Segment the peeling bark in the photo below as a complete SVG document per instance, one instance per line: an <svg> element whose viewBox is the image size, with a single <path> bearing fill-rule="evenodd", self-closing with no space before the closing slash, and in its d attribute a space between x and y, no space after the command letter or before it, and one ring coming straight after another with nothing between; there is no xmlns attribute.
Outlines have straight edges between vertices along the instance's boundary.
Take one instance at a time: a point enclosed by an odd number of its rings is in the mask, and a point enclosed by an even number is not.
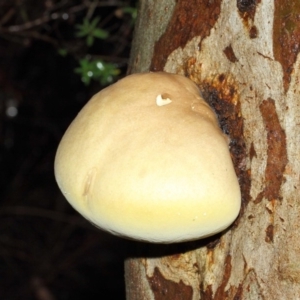
<svg viewBox="0 0 300 300"><path fill-rule="evenodd" d="M143 283L144 294L137 298L127 296L128 300L137 299L176 299L171 290L192 300L241 299L300 299L300 203L299 198L300 180L300 59L299 55L300 31L300 6L298 0L223 0L217 1L195 0L178 0L174 6L164 30L153 46L149 66L152 71L162 70L187 76L197 84L203 96L217 113L222 130L229 136L231 153L242 191L243 205L240 215L231 228L217 236L183 246L175 251L161 251L161 247L154 245L149 252L126 261L126 269L134 260L134 265L126 275L127 283L132 277L138 286ZM135 288L127 284L129 290ZM165 298L161 296L165 292Z"/></svg>
<svg viewBox="0 0 300 300"><path fill-rule="evenodd" d="M264 197L270 201L276 199L280 199L280 188L283 182L284 177L283 175L287 162L286 138L284 130L281 127L276 111L275 103L273 99L268 99L263 101L259 106L267 134L267 163L265 173L265 182Z"/></svg>
<svg viewBox="0 0 300 300"><path fill-rule="evenodd" d="M148 277L148 282L149 280L150 287L153 292L155 300L163 300L167 299L180 300L191 300L193 296L193 291L191 287L191 286L186 285L180 280L178 283L167 279L162 275L157 267L154 270L152 277Z"/></svg>

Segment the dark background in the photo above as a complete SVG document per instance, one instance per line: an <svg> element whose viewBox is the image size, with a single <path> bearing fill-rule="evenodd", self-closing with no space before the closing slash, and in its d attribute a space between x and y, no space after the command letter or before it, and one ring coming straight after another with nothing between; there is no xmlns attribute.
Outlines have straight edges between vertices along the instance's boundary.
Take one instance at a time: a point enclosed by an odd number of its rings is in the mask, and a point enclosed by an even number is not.
<svg viewBox="0 0 300 300"><path fill-rule="evenodd" d="M120 11L124 6L134 6L136 1L77 1L45 0L41 1L17 0L0 0L0 7L0 251L0 300L25 299L51 300L56 299L125 299L123 267L123 259L129 255L134 243L107 234L93 227L71 208L60 192L55 182L53 168L55 153L59 142L68 125L91 96L102 88L99 82L93 81L88 87L83 84L79 75L74 73L80 59L88 53L92 56L101 56L110 62L114 62L121 71L117 79L125 75L127 66L133 29L131 16ZM109 39L96 41L92 47L87 47L84 41L74 36L74 26L82 21L85 16L100 16L104 28L110 32ZM44 20L44 16L50 15L55 12L61 14L68 12L68 19ZM57 52L62 46L70 49L66 56L62 56ZM14 25L22 25L13 32L9 31ZM32 20L40 20L41 24L33 24ZM24 24L30 25L28 29Z"/></svg>

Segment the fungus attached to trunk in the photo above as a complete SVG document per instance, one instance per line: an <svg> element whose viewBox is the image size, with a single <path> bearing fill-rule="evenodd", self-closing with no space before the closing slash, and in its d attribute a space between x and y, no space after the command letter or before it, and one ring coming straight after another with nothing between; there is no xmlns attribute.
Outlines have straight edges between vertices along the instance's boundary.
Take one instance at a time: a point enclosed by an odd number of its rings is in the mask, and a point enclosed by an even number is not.
<svg viewBox="0 0 300 300"><path fill-rule="evenodd" d="M183 76L165 73L147 73L131 75L104 89L93 97L80 112L66 132L58 148L55 161L55 176L60 188L70 204L86 218L97 226L116 235L138 240L161 243L171 243L199 239L218 233L228 227L237 217L240 207L240 191L238 182L229 153L227 139L219 128L215 114L200 95L197 86L191 81Z"/></svg>

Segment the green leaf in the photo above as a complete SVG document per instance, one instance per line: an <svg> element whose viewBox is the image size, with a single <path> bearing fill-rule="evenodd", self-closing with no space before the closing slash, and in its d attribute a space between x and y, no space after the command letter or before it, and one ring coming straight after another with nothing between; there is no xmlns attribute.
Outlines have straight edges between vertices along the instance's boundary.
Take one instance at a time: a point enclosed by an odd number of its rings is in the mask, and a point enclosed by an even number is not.
<svg viewBox="0 0 300 300"><path fill-rule="evenodd" d="M96 28L97 25L100 20L100 19L101 18L97 17L95 18L91 21L91 22L89 26L91 26L89 27L93 29Z"/></svg>
<svg viewBox="0 0 300 300"><path fill-rule="evenodd" d="M83 26L86 27L90 26L89 25L89 19L88 18L84 18L83 22Z"/></svg>
<svg viewBox="0 0 300 300"><path fill-rule="evenodd" d="M137 8L131 7L123 7L122 9L123 13L125 13L130 14L132 19L135 20L137 16Z"/></svg>
<svg viewBox="0 0 300 300"><path fill-rule="evenodd" d="M93 36L100 39L106 39L108 37L109 33L106 31L102 29L98 28L93 31Z"/></svg>
<svg viewBox="0 0 300 300"><path fill-rule="evenodd" d="M86 40L87 46L91 47L93 45L94 41L94 37L92 35L88 35Z"/></svg>
<svg viewBox="0 0 300 300"><path fill-rule="evenodd" d="M59 48L61 49L58 49L58 54L62 56L63 57L67 56L68 54L68 53L67 49L63 48Z"/></svg>
<svg viewBox="0 0 300 300"><path fill-rule="evenodd" d="M86 37L86 42L89 47L93 45L94 41L94 38L104 39L108 37L109 33L106 31L100 28L96 28L97 24L99 23L100 19L99 17L95 17L91 22L87 19L86 18L83 20L83 24L78 24L76 25L77 31L75 35L80 38Z"/></svg>
<svg viewBox="0 0 300 300"><path fill-rule="evenodd" d="M84 37L88 35L88 32L84 31L86 30L83 30L79 31L75 34L77 38L78 37Z"/></svg>

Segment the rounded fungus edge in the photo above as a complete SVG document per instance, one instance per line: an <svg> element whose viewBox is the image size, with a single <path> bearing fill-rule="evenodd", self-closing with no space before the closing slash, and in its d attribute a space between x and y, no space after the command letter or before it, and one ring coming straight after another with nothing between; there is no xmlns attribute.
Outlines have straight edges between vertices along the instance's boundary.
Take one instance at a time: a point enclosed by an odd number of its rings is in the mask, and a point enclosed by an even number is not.
<svg viewBox="0 0 300 300"><path fill-rule="evenodd" d="M55 177L64 196L75 209L91 222L101 229L126 238L157 243L168 243L188 241L207 237L224 230L235 220L240 210L241 196L238 182L231 159L226 138L219 127L215 114L206 102L201 97L197 86L190 80L180 75L157 72L130 75L97 93L82 109L66 131L59 145L55 160Z"/></svg>

